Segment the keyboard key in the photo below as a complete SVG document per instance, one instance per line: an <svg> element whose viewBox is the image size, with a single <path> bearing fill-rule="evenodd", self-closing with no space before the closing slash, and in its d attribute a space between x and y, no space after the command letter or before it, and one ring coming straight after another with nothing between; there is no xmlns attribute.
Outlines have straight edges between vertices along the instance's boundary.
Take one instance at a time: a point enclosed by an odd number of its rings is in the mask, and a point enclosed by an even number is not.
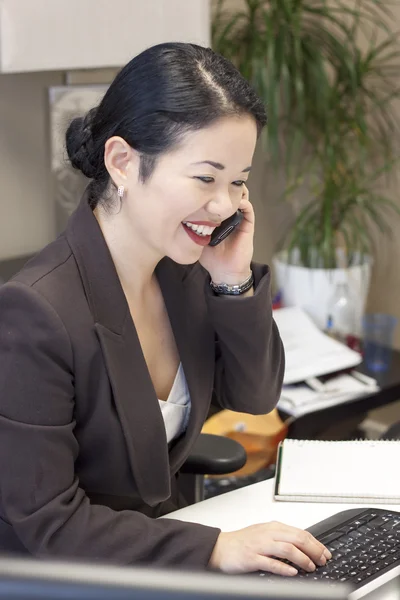
<svg viewBox="0 0 400 600"><path fill-rule="evenodd" d="M354 542L354 539L352 538L348 535L342 535L339 539L344 545L348 547L350 545Z"/></svg>
<svg viewBox="0 0 400 600"><path fill-rule="evenodd" d="M364 518L359 518L357 519L349 522L350 527L351 526L356 526L354 527L358 528L363 525L365 525L368 521L368 519Z"/></svg>
<svg viewBox="0 0 400 600"><path fill-rule="evenodd" d="M337 531L341 532L343 534L347 534L351 532L357 528L353 525L347 524L337 529Z"/></svg>
<svg viewBox="0 0 400 600"><path fill-rule="evenodd" d="M319 540L325 545L326 545L333 541L338 539L339 537L343 535L343 533L339 531L335 531L331 533L330 534L319 537Z"/></svg>
<svg viewBox="0 0 400 600"><path fill-rule="evenodd" d="M335 550L336 549L340 549L345 544L338 539L334 541L329 545Z"/></svg>
<svg viewBox="0 0 400 600"><path fill-rule="evenodd" d="M370 532L373 529L367 525L362 525L356 530L359 532L363 534Z"/></svg>
<svg viewBox="0 0 400 600"><path fill-rule="evenodd" d="M390 526L392 530L395 529L399 529L400 527L400 518L396 517L390 522Z"/></svg>
<svg viewBox="0 0 400 600"><path fill-rule="evenodd" d="M368 526L375 529L379 528L381 525L391 520L390 518L383 515L383 516L376 517L376 518L370 521L369 520Z"/></svg>
<svg viewBox="0 0 400 600"><path fill-rule="evenodd" d="M372 575L364 571L364 573L354 576L351 580L351 582L356 584L364 581L369 577Z"/></svg>
<svg viewBox="0 0 400 600"><path fill-rule="evenodd" d="M378 513L372 512L370 512L363 517L364 518L368 521L369 521L378 516Z"/></svg>

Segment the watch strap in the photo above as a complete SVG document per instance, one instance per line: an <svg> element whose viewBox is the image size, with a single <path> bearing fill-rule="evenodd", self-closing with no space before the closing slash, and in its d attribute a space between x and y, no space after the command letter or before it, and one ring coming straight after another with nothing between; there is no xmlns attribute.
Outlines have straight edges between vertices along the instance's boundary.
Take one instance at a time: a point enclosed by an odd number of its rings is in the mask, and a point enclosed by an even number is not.
<svg viewBox="0 0 400 600"><path fill-rule="evenodd" d="M210 280L210 286L214 293L218 295L240 295L246 292L253 287L254 283L254 277L252 271L247 279L241 283L237 284L233 284L221 283L217 284Z"/></svg>

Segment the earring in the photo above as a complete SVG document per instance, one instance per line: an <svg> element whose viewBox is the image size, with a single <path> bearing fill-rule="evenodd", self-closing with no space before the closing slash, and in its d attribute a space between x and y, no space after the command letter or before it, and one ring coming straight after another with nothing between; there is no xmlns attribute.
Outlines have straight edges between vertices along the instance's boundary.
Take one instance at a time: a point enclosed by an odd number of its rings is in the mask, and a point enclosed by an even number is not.
<svg viewBox="0 0 400 600"><path fill-rule="evenodd" d="M125 186L121 185L119 186L118 187L118 196L120 199L120 201L122 201L124 194L124 187Z"/></svg>

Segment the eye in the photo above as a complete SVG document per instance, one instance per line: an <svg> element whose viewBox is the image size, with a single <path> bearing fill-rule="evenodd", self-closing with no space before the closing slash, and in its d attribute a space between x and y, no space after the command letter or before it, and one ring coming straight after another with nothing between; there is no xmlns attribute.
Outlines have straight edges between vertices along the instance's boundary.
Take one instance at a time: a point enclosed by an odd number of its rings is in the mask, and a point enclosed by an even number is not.
<svg viewBox="0 0 400 600"><path fill-rule="evenodd" d="M242 186L247 182L243 180L239 180L237 181L232 182L232 184L238 187Z"/></svg>
<svg viewBox="0 0 400 600"><path fill-rule="evenodd" d="M215 181L213 177L205 176L194 177L197 179L207 184L212 183Z"/></svg>

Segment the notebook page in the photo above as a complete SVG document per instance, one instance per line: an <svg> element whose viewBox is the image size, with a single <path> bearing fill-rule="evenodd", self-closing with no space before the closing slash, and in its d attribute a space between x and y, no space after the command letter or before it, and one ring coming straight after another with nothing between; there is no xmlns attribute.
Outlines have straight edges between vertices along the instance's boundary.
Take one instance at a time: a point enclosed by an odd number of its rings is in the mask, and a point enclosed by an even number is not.
<svg viewBox="0 0 400 600"><path fill-rule="evenodd" d="M312 441L292 440L284 440L283 447L279 485L279 495L309 496L382 497L400 498L400 441Z"/></svg>

